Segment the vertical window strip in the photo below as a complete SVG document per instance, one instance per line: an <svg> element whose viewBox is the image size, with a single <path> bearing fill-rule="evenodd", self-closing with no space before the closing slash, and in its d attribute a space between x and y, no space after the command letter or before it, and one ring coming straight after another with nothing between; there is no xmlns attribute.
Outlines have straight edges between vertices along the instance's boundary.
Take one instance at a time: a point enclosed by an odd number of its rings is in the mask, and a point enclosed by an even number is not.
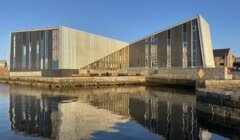
<svg viewBox="0 0 240 140"><path fill-rule="evenodd" d="M183 26L183 30L181 31L183 31L182 36L183 34L182 39L182 49L183 51L182 50L183 55L181 56L183 56L182 61L182 66L183 68L187 68L187 44L188 46L187 39L187 24L186 23L181 26Z"/></svg>
<svg viewBox="0 0 240 140"><path fill-rule="evenodd" d="M171 66L171 30L168 30L167 35L167 68L170 68Z"/></svg>

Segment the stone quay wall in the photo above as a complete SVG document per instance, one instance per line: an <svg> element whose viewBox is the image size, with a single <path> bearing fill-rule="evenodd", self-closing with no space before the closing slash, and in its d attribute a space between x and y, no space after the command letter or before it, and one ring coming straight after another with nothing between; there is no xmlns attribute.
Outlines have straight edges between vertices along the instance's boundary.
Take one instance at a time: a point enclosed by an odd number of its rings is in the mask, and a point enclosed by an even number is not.
<svg viewBox="0 0 240 140"><path fill-rule="evenodd" d="M196 97L197 96L196 101L197 99L196 105L196 109L202 112L215 116L222 117L229 120L235 120L238 122L240 122L240 89L223 90L215 90L203 89L199 89L198 88Z"/></svg>
<svg viewBox="0 0 240 140"><path fill-rule="evenodd" d="M229 89L236 88L240 88L240 80L205 80L202 87L204 88L211 89Z"/></svg>
<svg viewBox="0 0 240 140"><path fill-rule="evenodd" d="M121 76L117 77L74 77L60 78L40 77L0 77L0 83L4 83L15 84L33 86L40 87L59 88L69 88L87 86L101 86L120 85L145 85L146 83L145 76Z"/></svg>
<svg viewBox="0 0 240 140"><path fill-rule="evenodd" d="M187 79L196 80L200 80L199 76L198 75L199 70L202 69L204 73L204 76L200 79L205 80L212 79L219 80L228 79L232 79L232 75L230 74L228 74L227 69L223 67L217 67L215 68L171 68L157 69L153 69L149 71L149 76L152 77L168 78L173 79Z"/></svg>
<svg viewBox="0 0 240 140"><path fill-rule="evenodd" d="M0 67L0 76L8 76L9 74L8 68L6 67Z"/></svg>
<svg viewBox="0 0 240 140"><path fill-rule="evenodd" d="M157 86L161 85L166 86L176 87L187 88L195 88L196 84L196 81L195 80L187 79L174 79L168 78L152 77L146 77L146 81L149 86Z"/></svg>

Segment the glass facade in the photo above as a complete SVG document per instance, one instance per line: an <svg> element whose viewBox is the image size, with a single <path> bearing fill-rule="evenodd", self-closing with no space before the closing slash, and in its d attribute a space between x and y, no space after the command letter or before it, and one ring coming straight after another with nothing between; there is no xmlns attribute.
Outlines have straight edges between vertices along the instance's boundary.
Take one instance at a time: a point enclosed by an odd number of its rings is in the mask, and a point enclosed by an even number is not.
<svg viewBox="0 0 240 140"><path fill-rule="evenodd" d="M22 50L22 69L26 69L26 33L23 33L23 38L22 43L23 41Z"/></svg>
<svg viewBox="0 0 240 140"><path fill-rule="evenodd" d="M157 36L155 35L156 36L152 36L151 39L151 68L156 68L157 66Z"/></svg>
<svg viewBox="0 0 240 140"><path fill-rule="evenodd" d="M48 69L48 31L47 30L43 32L45 33L44 38L45 36L44 42L45 50L44 48L45 52L45 56L44 54L45 58L45 63L44 68L47 69Z"/></svg>
<svg viewBox="0 0 240 140"><path fill-rule="evenodd" d="M20 32L12 33L11 54L11 62L10 69L14 71L20 71L18 70L28 71L32 71L46 69L50 69L54 68L55 69L59 68L58 64L59 58L59 31L58 29L55 29L51 30L46 30L32 31Z"/></svg>
<svg viewBox="0 0 240 140"><path fill-rule="evenodd" d="M16 69L16 36L14 33L13 38L13 69Z"/></svg>
<svg viewBox="0 0 240 140"><path fill-rule="evenodd" d="M43 69L44 67L44 63L43 65L44 60L43 62L44 56L44 44L43 39L44 41L43 37L44 39L44 33L42 30L40 38L40 53L41 57L40 64L40 69Z"/></svg>
<svg viewBox="0 0 240 140"><path fill-rule="evenodd" d="M53 39L52 46L52 68L54 69L58 69L59 67L59 46L58 41L59 43L59 39L58 32L59 34L58 30L53 30L52 37L53 35L53 37L52 41Z"/></svg>
<svg viewBox="0 0 240 140"><path fill-rule="evenodd" d="M146 38L145 41L145 67L149 67L149 46L150 44L148 38Z"/></svg>
<svg viewBox="0 0 240 140"><path fill-rule="evenodd" d="M167 35L167 68L170 68L171 66L171 30L168 30Z"/></svg>
<svg viewBox="0 0 240 140"><path fill-rule="evenodd" d="M39 33L37 33L37 37L36 46L36 70L39 70L41 68L39 67L40 61L40 37Z"/></svg>
<svg viewBox="0 0 240 140"><path fill-rule="evenodd" d="M191 53L192 58L191 63L192 61L192 67L196 67L197 65L197 20L193 20L192 23L192 55Z"/></svg>
<svg viewBox="0 0 240 140"><path fill-rule="evenodd" d="M183 60L182 58L183 62L182 60L183 64L182 63L183 68L186 68L187 66L187 48L188 44L187 35L187 24L185 24L187 23L183 24L183 28L182 39L182 47L183 51L182 51L183 53L182 57L183 55Z"/></svg>
<svg viewBox="0 0 240 140"><path fill-rule="evenodd" d="M127 69L128 67L128 47L124 47L126 48L120 49L120 50L105 57L83 68L84 69L102 70L112 70Z"/></svg>
<svg viewBox="0 0 240 140"><path fill-rule="evenodd" d="M28 68L30 71L31 67L32 53L31 54L32 49L32 45L31 41L32 43L31 35L31 31L29 34L29 53L28 57L30 57L28 59L29 63L28 61L29 65L28 63Z"/></svg>

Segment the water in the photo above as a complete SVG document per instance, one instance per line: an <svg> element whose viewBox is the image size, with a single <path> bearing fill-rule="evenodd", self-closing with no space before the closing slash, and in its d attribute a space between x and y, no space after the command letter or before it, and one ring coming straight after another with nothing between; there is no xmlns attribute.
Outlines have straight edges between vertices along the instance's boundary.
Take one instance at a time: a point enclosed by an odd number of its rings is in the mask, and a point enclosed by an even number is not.
<svg viewBox="0 0 240 140"><path fill-rule="evenodd" d="M44 89L39 89L21 86L12 86L0 84L0 140L11 139L59 139L63 140L86 139L103 139L101 140L112 139L120 140L127 139L145 139L149 140L160 139L221 139L239 139L240 128L230 129L231 127L215 121L203 116L199 117L198 113L195 109L195 98L194 91L190 90L186 90L163 88L132 87L92 88L67 91L52 91Z"/></svg>

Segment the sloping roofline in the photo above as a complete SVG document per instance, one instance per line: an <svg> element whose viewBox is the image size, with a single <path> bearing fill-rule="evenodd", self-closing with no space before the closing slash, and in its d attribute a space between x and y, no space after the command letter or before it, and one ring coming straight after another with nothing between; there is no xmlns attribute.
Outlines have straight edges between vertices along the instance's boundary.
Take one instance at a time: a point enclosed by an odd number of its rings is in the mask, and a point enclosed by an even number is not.
<svg viewBox="0 0 240 140"><path fill-rule="evenodd" d="M88 33L90 34L99 36L104 37L109 39L114 40L128 44L126 46L130 45L129 44L128 42L123 41L113 38L103 35L99 34L97 34L85 31L73 28L66 26L48 26L50 27L45 27L35 28L23 30L15 30L11 32L12 35L12 33L27 32L39 31L50 30L59 29L59 30L63 28L67 28L83 32Z"/></svg>
<svg viewBox="0 0 240 140"><path fill-rule="evenodd" d="M63 26L52 26L50 27L46 27L34 28L30 29L16 30L12 31L11 33L25 32L37 31L46 30L58 29Z"/></svg>
<svg viewBox="0 0 240 140"><path fill-rule="evenodd" d="M158 31L154 32L150 34L140 38L134 41L129 43L130 44L132 44L144 39L155 35L170 29L185 23L193 20L194 19L200 19L198 18L203 17L199 14L198 14L194 16L190 18L189 18L177 23L167 27Z"/></svg>
<svg viewBox="0 0 240 140"><path fill-rule="evenodd" d="M129 43L129 45L137 42L141 40L155 35L170 29L185 23L190 21L194 19L199 19L200 17L203 18L200 14L198 14L194 16L190 18L189 18L177 23L165 28L158 31L152 33L148 35L142 37L136 40ZM67 27L65 26L53 26L49 27L43 27L30 29L22 30L15 30L10 33L25 32L36 31L47 30L58 29L62 27ZM68 27L66 28L70 28L72 27ZM85 32L87 31L82 31ZM93 34L95 33L90 33ZM104 35L99 35L102 36ZM72 29L74 29L73 27ZM77 28L76 30L78 30ZM109 36L108 38L110 38ZM124 40L123 42L125 42ZM127 41L126 43L128 43Z"/></svg>

